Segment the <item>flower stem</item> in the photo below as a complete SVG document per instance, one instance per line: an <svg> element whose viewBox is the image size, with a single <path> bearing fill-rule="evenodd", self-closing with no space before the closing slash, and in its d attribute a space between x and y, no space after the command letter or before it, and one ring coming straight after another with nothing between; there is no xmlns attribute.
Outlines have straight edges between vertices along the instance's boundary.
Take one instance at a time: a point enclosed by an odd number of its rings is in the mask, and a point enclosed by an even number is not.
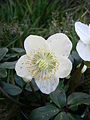
<svg viewBox="0 0 90 120"><path fill-rule="evenodd" d="M33 94L34 94L38 101L40 101L40 100L37 95L36 96L35 90L31 81L30 82L30 86L32 90Z"/></svg>
<svg viewBox="0 0 90 120"><path fill-rule="evenodd" d="M33 93L35 93L35 92L32 82L30 80L30 86L32 90Z"/></svg>

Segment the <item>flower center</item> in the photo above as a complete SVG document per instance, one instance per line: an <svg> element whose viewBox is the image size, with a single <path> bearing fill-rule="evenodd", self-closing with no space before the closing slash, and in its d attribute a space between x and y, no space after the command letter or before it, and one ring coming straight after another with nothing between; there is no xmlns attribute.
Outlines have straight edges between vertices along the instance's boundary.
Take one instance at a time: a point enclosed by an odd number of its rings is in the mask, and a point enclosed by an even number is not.
<svg viewBox="0 0 90 120"><path fill-rule="evenodd" d="M38 52L38 53L34 55L34 58L32 62L34 64L38 67L39 71L46 70L48 70L49 73L51 71L55 68L57 61L54 57L50 51L45 51L47 52Z"/></svg>
<svg viewBox="0 0 90 120"><path fill-rule="evenodd" d="M46 60L39 58L41 59L37 60L36 64L38 64L39 69L42 70L47 69L48 68L48 64Z"/></svg>
<svg viewBox="0 0 90 120"><path fill-rule="evenodd" d="M56 57L53 53L50 52L52 51L42 50L38 50L38 51L34 53L32 58L31 61L28 61L28 64L30 62L29 70L33 77L34 76L35 78L39 77L37 78L40 79L43 77L43 79L49 79L54 75L55 75L58 64L58 61Z"/></svg>

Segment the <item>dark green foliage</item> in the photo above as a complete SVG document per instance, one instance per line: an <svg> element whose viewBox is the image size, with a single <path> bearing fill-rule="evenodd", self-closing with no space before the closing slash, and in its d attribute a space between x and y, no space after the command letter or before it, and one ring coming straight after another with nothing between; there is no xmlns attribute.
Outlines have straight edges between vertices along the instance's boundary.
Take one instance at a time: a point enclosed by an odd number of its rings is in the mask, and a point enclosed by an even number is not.
<svg viewBox="0 0 90 120"><path fill-rule="evenodd" d="M60 113L56 116L54 120L70 120L68 116L65 112L62 112Z"/></svg>
<svg viewBox="0 0 90 120"><path fill-rule="evenodd" d="M69 97L68 95L67 104L70 105L75 105L73 106L77 105L84 104L90 105L90 95L86 94L87 93L78 92L76 93L72 93Z"/></svg>
<svg viewBox="0 0 90 120"><path fill-rule="evenodd" d="M32 112L30 116L31 120L41 120L39 119L44 120L48 120L59 112L59 109L56 107L50 104L51 105L47 105L43 107L38 108L32 111Z"/></svg>
<svg viewBox="0 0 90 120"><path fill-rule="evenodd" d="M23 79L15 74L14 77L16 84L20 86L22 89L26 83L25 83Z"/></svg>
<svg viewBox="0 0 90 120"><path fill-rule="evenodd" d="M15 65L17 61L13 61L15 62L5 62L0 64L0 68L10 69L14 69L15 67Z"/></svg>
<svg viewBox="0 0 90 120"><path fill-rule="evenodd" d="M86 93L82 93L82 92L75 92L75 93L73 93L71 95L69 95L66 100L66 95L64 89L60 89L59 87L57 88L56 91L53 92L50 94L50 98L51 98L52 102L50 105L47 105L43 107L40 107L32 111L31 115L30 115L31 120L38 120L38 119L41 119L41 120L48 120L50 119L53 118L54 120L77 120L78 119L78 120L81 120L81 116L80 115L73 115L72 113L73 113L73 111L77 111L79 105L83 104L90 105L90 95L86 94ZM54 108L55 109L57 108L57 112L52 113L52 111L49 110L52 109L53 110L53 108L56 105L57 107ZM52 103L56 104L53 106L53 104ZM51 108L52 105L53 107Z"/></svg>
<svg viewBox="0 0 90 120"><path fill-rule="evenodd" d="M55 91L50 94L50 97L55 104L59 107L60 107L60 108L65 106L66 104L66 95L64 90L62 89L58 89L58 87Z"/></svg>
<svg viewBox="0 0 90 120"><path fill-rule="evenodd" d="M7 73L6 69L0 69L0 78L4 78L7 77Z"/></svg>
<svg viewBox="0 0 90 120"><path fill-rule="evenodd" d="M4 91L13 96L15 96L21 93L22 91L23 90L19 87L15 85L10 84L8 83L2 82L2 87Z"/></svg>
<svg viewBox="0 0 90 120"><path fill-rule="evenodd" d="M0 48L0 62L2 60L8 51L8 49L6 48Z"/></svg>

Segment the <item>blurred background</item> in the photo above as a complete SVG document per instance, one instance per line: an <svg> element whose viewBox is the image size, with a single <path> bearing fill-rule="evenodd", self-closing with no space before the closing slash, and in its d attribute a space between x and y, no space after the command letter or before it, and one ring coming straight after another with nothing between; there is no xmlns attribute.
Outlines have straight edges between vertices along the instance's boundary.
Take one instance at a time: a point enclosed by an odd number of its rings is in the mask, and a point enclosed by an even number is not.
<svg viewBox="0 0 90 120"><path fill-rule="evenodd" d="M67 34L75 45L76 43L76 37L75 39L76 34L74 31L74 23L79 20L85 23L90 23L90 10L89 12L90 5L90 1L88 0L0 0L0 47L2 47L2 46L10 48L15 46L19 47L23 47L23 42L26 37L31 34L35 34L40 35L46 38L52 34L56 33L57 32L63 32Z"/></svg>

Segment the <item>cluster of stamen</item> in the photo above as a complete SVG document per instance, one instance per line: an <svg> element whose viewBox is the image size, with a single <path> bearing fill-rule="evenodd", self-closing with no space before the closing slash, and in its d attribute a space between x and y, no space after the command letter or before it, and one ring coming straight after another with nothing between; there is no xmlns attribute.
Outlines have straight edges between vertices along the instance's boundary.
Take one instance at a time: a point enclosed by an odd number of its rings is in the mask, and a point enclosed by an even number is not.
<svg viewBox="0 0 90 120"><path fill-rule="evenodd" d="M27 67L28 70L34 78L41 80L41 79L45 80L49 80L50 79L54 76L55 76L56 70L57 72L58 66L59 64L57 59L55 55L49 51L45 50L41 50L39 49L38 51L34 51L33 54L32 52L28 58L27 65L28 63L28 69Z"/></svg>

